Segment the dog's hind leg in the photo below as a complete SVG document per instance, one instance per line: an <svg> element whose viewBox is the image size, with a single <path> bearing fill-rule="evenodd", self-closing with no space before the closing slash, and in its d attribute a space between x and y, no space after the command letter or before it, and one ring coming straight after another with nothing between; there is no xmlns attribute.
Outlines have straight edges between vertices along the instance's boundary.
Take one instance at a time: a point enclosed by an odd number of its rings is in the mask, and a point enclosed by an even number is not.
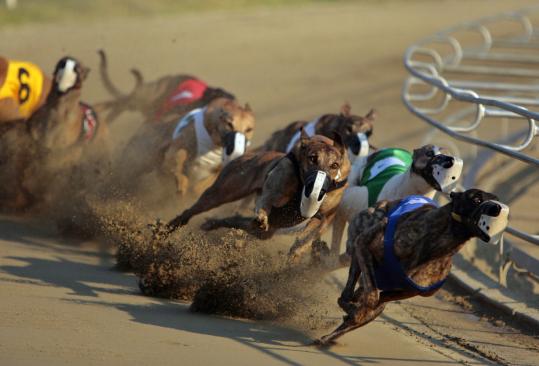
<svg viewBox="0 0 539 366"><path fill-rule="evenodd" d="M247 174L237 174L241 169L237 166L241 163L240 158L228 164L219 175L213 184L207 189L203 193L194 205L184 211L168 224L169 229L173 230L178 227L187 224L190 219L194 216L225 204L241 199L255 192L260 187L257 187L257 180L252 177L250 181Z"/></svg>
<svg viewBox="0 0 539 366"><path fill-rule="evenodd" d="M331 246L330 251L331 255L335 257L339 255L340 251L342 237L347 223L346 217L344 215L340 210L338 210L333 221Z"/></svg>
<svg viewBox="0 0 539 366"><path fill-rule="evenodd" d="M320 233L320 230L323 225L323 221L315 217L313 217L304 229L303 233L296 239L289 252L289 260L292 262L297 262L299 259L311 246L312 241L315 240Z"/></svg>
<svg viewBox="0 0 539 366"><path fill-rule="evenodd" d="M205 223L201 225L201 229L208 231L215 230L219 228L233 228L243 230L259 239L264 240L269 238L273 235L274 231L272 230L265 231L260 229L255 220L251 217L247 217L239 215L234 216L225 218L217 219L212 218L208 219Z"/></svg>
<svg viewBox="0 0 539 366"><path fill-rule="evenodd" d="M333 221L331 248L331 254L336 257L340 251L341 243L345 228L347 223L351 221L359 212L368 207L368 189L362 186L348 187L344 193L341 202L338 207L336 215Z"/></svg>
<svg viewBox="0 0 539 366"><path fill-rule="evenodd" d="M221 228L232 228L241 229L247 231L252 224L253 218L250 218L239 215L223 218L209 218L201 225L201 229L206 231L210 231L215 230Z"/></svg>

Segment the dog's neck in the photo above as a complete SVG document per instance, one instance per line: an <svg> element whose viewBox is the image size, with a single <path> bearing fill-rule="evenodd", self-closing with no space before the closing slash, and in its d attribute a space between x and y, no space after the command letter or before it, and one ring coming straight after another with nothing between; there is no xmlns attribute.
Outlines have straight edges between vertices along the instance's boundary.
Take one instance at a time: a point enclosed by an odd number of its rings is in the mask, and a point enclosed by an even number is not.
<svg viewBox="0 0 539 366"><path fill-rule="evenodd" d="M414 194L418 194L432 198L435 193L435 189L425 181L425 179L419 175L413 172L411 168L409 168L406 173L402 174L400 177L400 186L403 191L403 195L400 197L403 197Z"/></svg>
<svg viewBox="0 0 539 366"><path fill-rule="evenodd" d="M39 132L43 144L49 148L65 147L76 142L80 133L80 127L82 118L81 113L80 103L81 89L75 89L63 94L52 91L47 98L46 104L42 107L42 111L35 121L35 126Z"/></svg>
<svg viewBox="0 0 539 366"><path fill-rule="evenodd" d="M435 191L422 177L408 169L407 171L392 178L386 183L387 187L383 187L385 192L383 199L399 199L407 196L416 194L425 196L431 199L434 195Z"/></svg>
<svg viewBox="0 0 539 366"><path fill-rule="evenodd" d="M413 248L410 247L408 253L403 252L403 262L407 268L413 267L432 260L444 257L450 257L457 253L468 240L472 238L472 234L465 225L455 220L452 216L452 212L453 206L451 202L444 206L426 211L418 220L420 220L417 225L422 227L423 236L414 239L414 243L409 243Z"/></svg>
<svg viewBox="0 0 539 366"><path fill-rule="evenodd" d="M210 108L206 108L204 112L203 119L203 124L210 137L212 142L215 147L223 147L223 143L219 131L218 127L219 121L219 117L215 110Z"/></svg>

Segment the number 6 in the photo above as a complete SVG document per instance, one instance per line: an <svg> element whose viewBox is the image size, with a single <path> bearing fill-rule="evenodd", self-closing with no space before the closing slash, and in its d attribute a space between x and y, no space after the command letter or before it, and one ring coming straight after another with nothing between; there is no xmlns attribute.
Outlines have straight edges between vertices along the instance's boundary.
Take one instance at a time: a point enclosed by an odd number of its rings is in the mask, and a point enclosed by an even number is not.
<svg viewBox="0 0 539 366"><path fill-rule="evenodd" d="M29 99L30 95L30 86L24 81L23 80L23 76L25 76L27 81L30 75L28 71L24 68L20 68L19 71L18 75L18 79L20 84L19 92L18 94L19 102L21 105L25 103Z"/></svg>

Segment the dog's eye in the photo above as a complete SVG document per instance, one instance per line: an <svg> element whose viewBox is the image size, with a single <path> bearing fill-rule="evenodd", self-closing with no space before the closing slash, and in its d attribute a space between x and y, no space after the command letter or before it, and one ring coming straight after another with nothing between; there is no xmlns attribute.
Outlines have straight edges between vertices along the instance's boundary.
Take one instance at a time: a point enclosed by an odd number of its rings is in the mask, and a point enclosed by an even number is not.
<svg viewBox="0 0 539 366"><path fill-rule="evenodd" d="M249 133L253 131L253 128L250 127L246 129L245 132L245 133Z"/></svg>
<svg viewBox="0 0 539 366"><path fill-rule="evenodd" d="M331 168L332 170L336 170L339 169L339 164L337 163L333 163L332 165L331 163Z"/></svg>
<svg viewBox="0 0 539 366"><path fill-rule="evenodd" d="M234 130L234 124L231 122L226 122L227 129L228 127L230 130Z"/></svg>
<svg viewBox="0 0 539 366"><path fill-rule="evenodd" d="M434 155L434 151L430 150L428 151L427 151L426 155L429 157L433 157Z"/></svg>
<svg viewBox="0 0 539 366"><path fill-rule="evenodd" d="M317 156L315 155L310 155L308 158L311 163L316 164L317 162Z"/></svg>

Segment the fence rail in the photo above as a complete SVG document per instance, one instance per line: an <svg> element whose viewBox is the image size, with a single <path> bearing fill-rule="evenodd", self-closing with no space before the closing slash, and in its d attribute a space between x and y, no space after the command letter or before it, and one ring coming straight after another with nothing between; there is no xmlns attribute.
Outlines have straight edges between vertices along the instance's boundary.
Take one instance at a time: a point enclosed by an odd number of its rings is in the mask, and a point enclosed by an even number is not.
<svg viewBox="0 0 539 366"><path fill-rule="evenodd" d="M535 169L539 167L539 155L535 149L539 132L539 111L532 110L539 107L539 29L534 26L532 17L539 14L539 8L529 8L520 11L488 17L455 26L421 40L407 49L404 56L404 65L409 74L403 85L402 100L409 111L436 129L457 140L473 146L487 148L497 154L489 154L489 159L499 154L521 161ZM517 120L524 122L526 127L511 137L507 131L504 138L493 141L478 137L479 128L487 121L496 118L504 119L505 123L513 123ZM499 266L499 281L504 284L509 265L520 269L509 256L502 254L509 242L501 240L499 249L504 259ZM539 246L539 235L524 232L510 225L505 232L510 235ZM501 36L493 34L493 28L513 28L513 33ZM472 180L465 180L470 187L475 184L478 173L474 170ZM472 36L475 41L469 46L469 40ZM503 21L506 27L498 27ZM538 268L529 268L532 272ZM482 166L487 161L483 159Z"/></svg>

